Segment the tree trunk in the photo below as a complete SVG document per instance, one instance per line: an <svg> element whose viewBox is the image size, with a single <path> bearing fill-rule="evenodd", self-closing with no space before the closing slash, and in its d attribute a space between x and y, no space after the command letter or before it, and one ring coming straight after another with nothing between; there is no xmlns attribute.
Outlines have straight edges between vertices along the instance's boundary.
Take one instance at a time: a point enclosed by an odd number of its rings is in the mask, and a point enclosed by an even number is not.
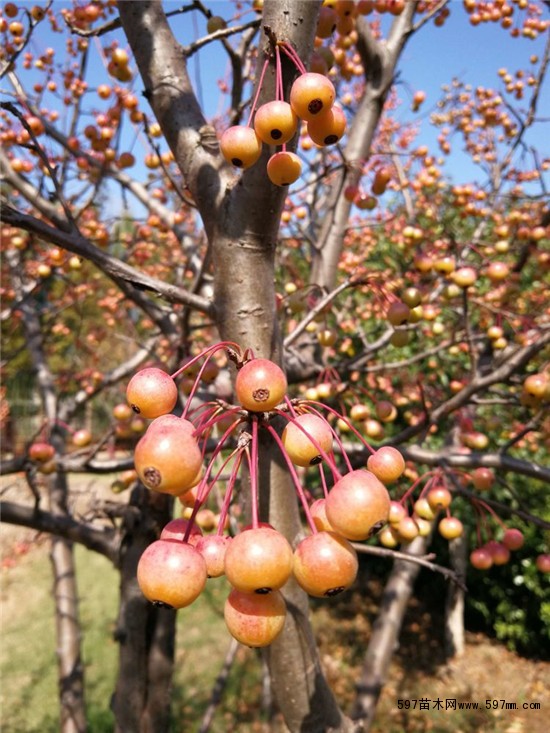
<svg viewBox="0 0 550 733"><path fill-rule="evenodd" d="M87 729L84 692L84 676L80 650L81 636L78 608L78 596L72 543L64 539L52 535L50 556L53 574L53 592L55 611L60 711L60 733L84 733Z"/></svg>
<svg viewBox="0 0 550 733"><path fill-rule="evenodd" d="M372 633L365 657L361 678L357 686L357 697L353 718L362 721L365 730L369 729L373 722L379 697L387 678L390 662L397 647L399 635L408 602L412 594L415 581L421 565L403 560L396 560L383 594L378 615ZM425 553L428 539L418 536L405 551L409 554L419 556Z"/></svg>
<svg viewBox="0 0 550 733"><path fill-rule="evenodd" d="M81 631L79 615L79 606L73 543L60 537L52 536L50 554L53 576L53 594L55 610L56 636L56 651L58 662L58 676L60 711L60 732L65 733L84 733L87 729L84 688L84 670L81 657ZM60 471L51 476L50 487L50 509L54 515L68 515L67 505L68 485L66 475ZM54 432L51 440L59 453L63 447L63 440Z"/></svg>
<svg viewBox="0 0 550 733"><path fill-rule="evenodd" d="M137 512L129 512L125 522L120 562L120 606L115 638L119 643L119 666L116 686L111 705L115 716L117 733L158 733L169 730L175 641L175 628L176 614L174 610L154 606L145 599L137 583L137 565L142 553L151 542L158 538L160 528L170 520L172 503L168 497L154 494L139 486L133 493L130 503L130 509L135 508Z"/></svg>
<svg viewBox="0 0 550 733"><path fill-rule="evenodd" d="M464 589L456 583L451 583L448 587L446 599L445 616L445 651L448 658L462 655L464 651L464 606L465 596ZM449 542L449 547L451 566L459 578L464 579L467 565L467 539L464 535Z"/></svg>

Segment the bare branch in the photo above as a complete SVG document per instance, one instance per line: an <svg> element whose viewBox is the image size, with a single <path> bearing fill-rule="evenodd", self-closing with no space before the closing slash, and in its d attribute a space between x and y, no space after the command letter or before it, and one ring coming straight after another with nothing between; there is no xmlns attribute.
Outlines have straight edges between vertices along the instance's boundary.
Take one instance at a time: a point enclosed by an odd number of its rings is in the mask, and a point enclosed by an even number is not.
<svg viewBox="0 0 550 733"><path fill-rule="evenodd" d="M129 284L133 289L150 291L157 294L169 302L184 304L211 316L213 312L211 302L207 299L191 293L180 287L152 277L132 267L94 246L86 239L77 233L69 233L58 228L51 226L43 221L32 216L15 210L11 206L5 205L2 210L3 219L6 223L33 233L47 241L54 243L71 252L86 258L92 262L121 287Z"/></svg>
<svg viewBox="0 0 550 733"><path fill-rule="evenodd" d="M52 534L80 544L87 548L103 555L109 559L116 565L118 561L118 536L116 531L110 528L98 528L86 523L80 522L67 515L57 514L16 503L7 501L0 501L0 513L4 522L30 528L40 532Z"/></svg>
<svg viewBox="0 0 550 733"><path fill-rule="evenodd" d="M386 557L392 559L398 559L418 564L432 571L440 573L450 580L466 592L467 588L459 576L451 569L431 562L435 555L418 556L387 548L352 542L351 544L357 552L364 554L368 554L380 557Z"/></svg>

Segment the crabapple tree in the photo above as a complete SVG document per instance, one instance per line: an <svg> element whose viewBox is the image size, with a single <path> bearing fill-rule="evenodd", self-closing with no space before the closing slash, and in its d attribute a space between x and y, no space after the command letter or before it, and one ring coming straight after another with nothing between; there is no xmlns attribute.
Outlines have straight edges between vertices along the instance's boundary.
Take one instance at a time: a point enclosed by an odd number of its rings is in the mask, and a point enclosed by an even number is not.
<svg viewBox="0 0 550 733"><path fill-rule="evenodd" d="M533 573L549 572L541 494L550 482L548 463L550 380L547 278L550 214L547 203L549 157L536 146L550 47L543 3L524 0L323 0L267 0L214 5L194 0L181 6L156 0L92 0L67 4L5 3L0 20L1 133L4 368L8 405L23 371L41 395L41 417L32 434L19 436L15 406L6 417L2 474L25 472L30 500L2 499L2 519L52 534L55 579L74 577L72 542L106 555L121 572L119 673L112 706L120 732L168 729L176 610L190 606L222 574L230 585L223 613L229 634L245 645L263 648L276 709L290 731L351 731L369 728L419 567L427 566L448 580L448 641L450 653L460 651L465 567L478 574L511 562L529 534ZM355 585L362 559L392 564L351 710L340 707L322 664L309 618L308 596L329 599ZM458 17L474 37L489 25L524 54L520 67L494 69L493 83L451 78L435 100L408 84L404 53L423 54L422 35L447 29ZM76 585L71 580L56 600L62 731L86 730ZM74 477L119 471L111 497L94 496L85 512L72 510ZM206 58L216 72L219 108L212 113L197 71ZM426 556L434 536L449 543L451 569ZM452 175L458 154L471 166L465 178Z"/></svg>

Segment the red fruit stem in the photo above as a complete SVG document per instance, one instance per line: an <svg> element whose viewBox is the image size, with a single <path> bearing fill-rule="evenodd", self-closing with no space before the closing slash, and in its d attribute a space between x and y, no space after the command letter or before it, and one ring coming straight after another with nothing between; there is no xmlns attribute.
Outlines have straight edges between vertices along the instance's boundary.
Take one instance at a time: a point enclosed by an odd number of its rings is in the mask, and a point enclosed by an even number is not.
<svg viewBox="0 0 550 733"><path fill-rule="evenodd" d="M298 54L292 46L286 42L281 42L277 44L286 54L293 62L300 74L308 73L306 69Z"/></svg>
<svg viewBox="0 0 550 733"><path fill-rule="evenodd" d="M328 489L325 476L323 464L319 464L319 470L320 478L324 496L325 500L328 496Z"/></svg>
<svg viewBox="0 0 550 733"><path fill-rule="evenodd" d="M320 402L311 400L306 400L310 404L319 407L328 411L332 414L338 419L343 420L350 429L367 449L372 455L377 451L368 443L350 421L340 413L333 408ZM346 460L349 462L346 455Z"/></svg>
<svg viewBox="0 0 550 733"><path fill-rule="evenodd" d="M318 531L310 511L308 502L305 493L303 489L295 467L286 452L281 439L275 429L270 424L265 424L265 428L268 430L279 447L286 462L295 487L296 492L302 504L308 525L313 535Z"/></svg>
<svg viewBox="0 0 550 733"><path fill-rule="evenodd" d="M264 77L266 72L269 65L269 58L264 61L264 63L260 77L256 91L247 123L248 128L252 126L252 121L256 108L258 100L263 84Z"/></svg>
<svg viewBox="0 0 550 733"><path fill-rule="evenodd" d="M187 418L187 414L191 406L192 401L199 387L201 378L210 360L214 355L215 351L213 351L206 357L204 362L200 368L192 387L187 397L183 412L181 417L185 419Z"/></svg>
<svg viewBox="0 0 550 733"><path fill-rule="evenodd" d="M220 517L216 534L221 535L224 533L226 518L228 514L231 502L233 490L242 461L243 453L243 448L239 448L232 452L231 456L237 454L237 458L232 468L227 484L223 502L220 512Z"/></svg>
<svg viewBox="0 0 550 733"><path fill-rule="evenodd" d="M239 447L234 450L225 460L209 484L209 477L212 469L215 456L213 455L204 476L201 480L197 492L197 498L193 506L192 512L182 540L184 542L188 542L191 530L197 513L206 500L212 488L229 462L237 453L242 452L243 449ZM228 493L230 502L231 492L228 486L224 500L224 506ZM224 515L221 527L225 522L225 517ZM204 492L204 486L208 488ZM238 465L241 465L239 460Z"/></svg>
<svg viewBox="0 0 550 733"><path fill-rule="evenodd" d="M502 529L506 530L506 526L505 524L491 507L484 501L480 499L473 499L472 501L479 505L492 516L495 521L499 524Z"/></svg>
<svg viewBox="0 0 550 733"><path fill-rule="evenodd" d="M295 418L297 417L297 414L293 404L287 395L285 395L284 400L285 404L286 404L291 415Z"/></svg>
<svg viewBox="0 0 550 733"><path fill-rule="evenodd" d="M259 518L258 514L259 508L258 483L258 471L259 467L258 458L258 419L254 416L252 419L252 437L250 450L246 447L246 453L249 465L250 481L252 525L255 530L259 525Z"/></svg>
<svg viewBox="0 0 550 733"><path fill-rule="evenodd" d="M335 429L329 424L332 434L340 449L342 457L343 457L349 473L354 470L349 459L344 449L342 441L339 435ZM318 410L314 409L309 409L308 411L324 419L325 419L323 415ZM340 413L339 415L339 419L343 419L349 425L349 421Z"/></svg>
<svg viewBox="0 0 550 733"><path fill-rule="evenodd" d="M175 380L181 373L204 357L212 354L219 350L223 349L227 347L235 349L240 355L241 351L241 347L236 343L229 341L223 341L206 348L190 360L186 362L176 371L170 375Z"/></svg>
<svg viewBox="0 0 550 733"><path fill-rule="evenodd" d="M420 493L418 498L421 498L433 485L439 477L440 473L440 469L435 469L435 470L427 472L418 477L403 495L399 501L402 505L415 490L418 485L428 477L430 477L429 479Z"/></svg>
<svg viewBox="0 0 550 733"><path fill-rule="evenodd" d="M63 428L72 435L76 432L75 430L64 421L57 418L53 421L55 423L53 424Z"/></svg>
<svg viewBox="0 0 550 733"><path fill-rule="evenodd" d="M230 415L235 415L241 412L241 408L237 407L227 410L216 405L216 410L210 413L206 422L197 424L196 433L201 434L209 430L220 421ZM230 430L233 430L238 423L244 419L241 415L231 426ZM214 417L210 417L213 413Z"/></svg>
<svg viewBox="0 0 550 733"><path fill-rule="evenodd" d="M201 491L203 484L207 482L210 474L211 474L214 463L217 457L223 449L226 441L240 420L237 420L224 432L212 454L206 470L205 475L201 481L201 484L197 493L197 497L203 504L209 492L209 491L203 496ZM223 464L222 468L224 467L234 451L233 451ZM212 482L213 484L218 477L220 472L217 473L216 479Z"/></svg>

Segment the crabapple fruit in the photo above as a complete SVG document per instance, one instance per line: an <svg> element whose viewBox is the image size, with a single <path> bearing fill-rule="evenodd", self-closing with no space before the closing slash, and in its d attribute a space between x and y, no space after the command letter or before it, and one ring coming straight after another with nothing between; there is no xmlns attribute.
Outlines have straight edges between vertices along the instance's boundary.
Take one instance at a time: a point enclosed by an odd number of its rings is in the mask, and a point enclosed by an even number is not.
<svg viewBox="0 0 550 733"><path fill-rule="evenodd" d="M276 407L284 398L287 388L287 382L285 374L275 362L261 358L255 358L247 362L238 370L235 381L235 390L237 399L243 408L250 411L268 411Z"/></svg>
<svg viewBox="0 0 550 733"><path fill-rule="evenodd" d="M283 629L286 615L286 604L282 595L278 590L265 595L249 594L233 588L229 594L224 607L224 619L230 633L237 641L250 647L262 647L270 645Z"/></svg>
<svg viewBox="0 0 550 733"><path fill-rule="evenodd" d="M172 415L165 415L155 418L137 444L134 453L135 467L140 479L147 488L163 493L175 495L183 494L193 486L202 466L202 453L194 434L194 425L185 419Z"/></svg>
<svg viewBox="0 0 550 733"><path fill-rule="evenodd" d="M280 588L286 583L292 572L293 555L291 546L284 536L276 530L270 527L259 527L245 530L235 536L227 548L224 561L225 573L232 586L245 593L256 593L263 594Z"/></svg>
<svg viewBox="0 0 550 733"><path fill-rule="evenodd" d="M133 376L128 384L126 392L127 400L134 412L145 418L154 418L171 413L176 404L178 396L178 389L171 376L159 368L152 367L140 370Z"/></svg>
<svg viewBox="0 0 550 733"><path fill-rule="evenodd" d="M383 446L370 455L367 461L367 467L382 483L386 484L391 483L399 478L403 473L405 469L405 462L401 453L395 448L391 446Z"/></svg>
<svg viewBox="0 0 550 733"><path fill-rule="evenodd" d="M306 413L296 417L285 426L281 439L285 449L291 461L296 465L304 467L317 464L322 461L322 456L319 451L319 447L326 453L331 453L333 438L331 428L325 419L317 415Z"/></svg>
<svg viewBox="0 0 550 733"><path fill-rule="evenodd" d="M148 546L140 557L137 569L137 578L139 586L144 596L154 604L174 608L182 608L192 603L200 594L204 588L207 578L206 563L203 556L191 545L180 541L167 539L159 539Z"/></svg>
<svg viewBox="0 0 550 733"><path fill-rule="evenodd" d="M337 481L329 492L326 502L326 512L328 520L335 530L350 540L363 540L369 537L388 521L390 506L390 498L387 490L383 483L371 472L367 470L360 469L349 473L343 476Z"/></svg>
<svg viewBox="0 0 550 733"><path fill-rule="evenodd" d="M351 544L346 539L336 532L328 531L320 531L307 537L298 544L294 552L293 574L299 585L310 595L315 597L334 596L348 588L355 580L358 569L358 561L356 552Z"/></svg>

